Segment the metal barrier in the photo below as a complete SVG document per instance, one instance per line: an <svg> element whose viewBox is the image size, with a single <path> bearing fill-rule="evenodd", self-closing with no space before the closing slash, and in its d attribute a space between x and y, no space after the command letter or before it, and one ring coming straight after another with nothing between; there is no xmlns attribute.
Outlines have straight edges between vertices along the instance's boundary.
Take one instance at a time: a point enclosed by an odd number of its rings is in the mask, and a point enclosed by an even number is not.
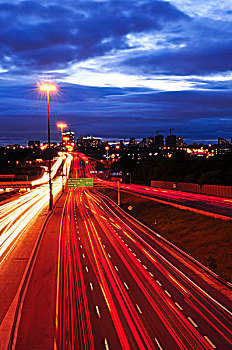
<svg viewBox="0 0 232 350"><path fill-rule="evenodd" d="M232 198L232 186L210 185L201 185L194 183L171 182L164 181L151 181L151 187L156 187L168 189L180 190L186 192L198 193L203 194L222 197L231 198Z"/></svg>

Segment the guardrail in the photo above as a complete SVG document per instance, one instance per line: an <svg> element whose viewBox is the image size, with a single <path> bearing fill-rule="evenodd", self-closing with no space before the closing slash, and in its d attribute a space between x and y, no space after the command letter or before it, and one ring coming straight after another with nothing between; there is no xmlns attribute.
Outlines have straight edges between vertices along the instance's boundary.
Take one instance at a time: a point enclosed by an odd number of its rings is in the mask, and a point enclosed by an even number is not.
<svg viewBox="0 0 232 350"><path fill-rule="evenodd" d="M179 190L186 192L189 192L202 194L216 196L230 198L232 198L232 186L210 185L201 185L194 183L171 182L164 181L151 181L151 187L155 187L168 189Z"/></svg>

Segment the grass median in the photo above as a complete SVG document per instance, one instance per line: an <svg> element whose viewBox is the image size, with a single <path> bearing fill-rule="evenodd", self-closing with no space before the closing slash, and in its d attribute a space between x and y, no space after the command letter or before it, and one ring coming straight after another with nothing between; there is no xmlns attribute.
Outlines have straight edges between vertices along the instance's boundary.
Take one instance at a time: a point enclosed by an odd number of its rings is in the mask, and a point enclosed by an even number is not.
<svg viewBox="0 0 232 350"><path fill-rule="evenodd" d="M126 211L143 223L179 247L226 280L232 282L232 242L231 238L232 232L232 222L214 218L186 210L182 210L171 206L162 204L156 201L130 194L121 192L121 207ZM99 189L99 191L105 194L117 202L117 191L113 189ZM127 208L131 206L131 211Z"/></svg>

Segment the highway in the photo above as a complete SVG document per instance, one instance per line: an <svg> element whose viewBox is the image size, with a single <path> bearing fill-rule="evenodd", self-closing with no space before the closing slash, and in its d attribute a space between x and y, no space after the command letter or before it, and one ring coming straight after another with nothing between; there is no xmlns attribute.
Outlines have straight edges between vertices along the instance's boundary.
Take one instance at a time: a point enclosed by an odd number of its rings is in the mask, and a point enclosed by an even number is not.
<svg viewBox="0 0 232 350"><path fill-rule="evenodd" d="M147 197L165 204L171 205L179 208L184 209L192 210L205 215L208 215L224 219L231 220L232 218L232 199L230 198L217 197L186 192L157 188L150 187L131 184L120 184L120 190L125 192L142 196ZM117 188L117 183L115 183L97 178L95 178L95 183L104 186L113 188Z"/></svg>
<svg viewBox="0 0 232 350"><path fill-rule="evenodd" d="M58 204L44 234L44 240L30 281L19 327L16 349L144 349L171 350L180 349L191 350L212 349L229 350L232 346L231 312L228 308L231 303L231 299L220 292L204 279L200 277L180 253L175 252L167 245L143 226L128 216L112 202L92 189L67 189L64 196ZM75 171L71 176L76 177L83 176L87 173L80 158L75 158ZM49 254L45 253L49 248Z"/></svg>
<svg viewBox="0 0 232 350"><path fill-rule="evenodd" d="M232 216L232 198L226 198L213 196L203 195L195 193L185 192L173 190L143 186L132 184L128 184L120 183L120 190L125 192L142 196L147 197L159 202L177 207L183 209L191 210L202 214L220 218L227 220L231 220ZM84 154L78 153L78 157L85 163L85 176L90 177L94 176L95 185L100 185L106 187L113 188L117 188L118 186L117 182L115 182L104 180L98 177L97 174L92 174L91 171L93 171L90 160Z"/></svg>
<svg viewBox="0 0 232 350"><path fill-rule="evenodd" d="M44 221L48 212L48 203L49 199L48 186L44 184L39 186L27 193L16 197L1 204L0 213L0 323L2 323L16 296L27 265ZM53 194L55 201L61 193L62 185L62 181L61 177L55 177L61 162L60 156L54 163L52 168L53 186ZM70 155L66 157L64 168L69 172L72 156ZM49 177L45 174L38 182L43 182ZM0 336L0 348L2 348L1 334Z"/></svg>

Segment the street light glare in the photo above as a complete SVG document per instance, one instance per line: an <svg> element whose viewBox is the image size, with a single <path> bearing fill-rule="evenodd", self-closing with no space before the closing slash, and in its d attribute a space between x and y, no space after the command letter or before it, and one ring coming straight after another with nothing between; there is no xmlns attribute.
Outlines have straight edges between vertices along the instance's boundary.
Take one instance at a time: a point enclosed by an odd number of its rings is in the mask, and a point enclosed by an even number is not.
<svg viewBox="0 0 232 350"><path fill-rule="evenodd" d="M65 123L57 123L57 127L62 129L67 128L67 124Z"/></svg>
<svg viewBox="0 0 232 350"><path fill-rule="evenodd" d="M44 92L44 91L48 93L51 92L56 92L57 90L57 85L52 83L40 83L39 86L39 90L43 92Z"/></svg>

